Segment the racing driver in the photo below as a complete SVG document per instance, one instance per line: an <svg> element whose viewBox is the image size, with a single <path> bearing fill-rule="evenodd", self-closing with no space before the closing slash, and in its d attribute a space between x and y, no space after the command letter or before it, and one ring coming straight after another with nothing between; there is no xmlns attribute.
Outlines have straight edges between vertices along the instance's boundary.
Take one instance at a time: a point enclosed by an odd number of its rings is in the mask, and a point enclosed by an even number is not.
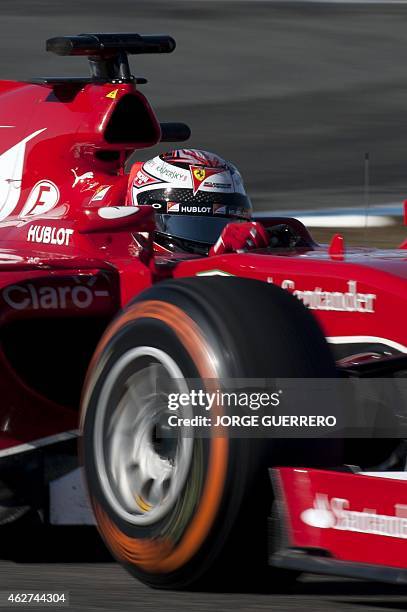
<svg viewBox="0 0 407 612"><path fill-rule="evenodd" d="M162 154L148 161L135 163L131 169L127 203L141 207L148 205L155 209L155 227L153 248L156 253L187 252L202 255L215 255L265 247L269 246L270 238L266 230L260 223L251 221L252 213L251 202L245 191L241 175L236 167L215 154L205 151L190 149L181 149ZM143 235L136 235L136 239L143 248Z"/></svg>

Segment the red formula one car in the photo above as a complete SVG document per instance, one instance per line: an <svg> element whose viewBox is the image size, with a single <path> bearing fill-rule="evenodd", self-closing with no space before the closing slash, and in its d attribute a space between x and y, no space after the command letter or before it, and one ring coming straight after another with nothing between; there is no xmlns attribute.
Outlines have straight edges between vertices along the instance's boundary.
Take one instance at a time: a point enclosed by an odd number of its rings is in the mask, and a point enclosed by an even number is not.
<svg viewBox="0 0 407 612"><path fill-rule="evenodd" d="M405 250L345 249L339 236L328 246L318 246L299 220L273 217L261 220L271 236L276 225L288 226L296 241L282 250L273 242L265 249L211 256L187 253L153 253L135 248L134 234L150 235L154 230L154 210L125 205L129 179L123 168L131 152L165 141L185 140L189 129L181 124L160 124L129 70L127 54L172 52L176 44L169 36L111 35L90 34L48 40L49 52L90 57L91 78L45 78L30 82L0 82L0 373L0 520L4 523L21 516L28 509L42 509L47 521L48 487L74 470L78 437L89 496L100 533L116 558L143 581L156 587L174 588L242 578L254 575L286 576L288 569L407 581L407 491L404 441L384 438L356 443L316 436L315 440L242 438L229 435L227 427L206 436L164 435L163 395L170 388L186 393L191 379L207 390L218 389L226 379L320 379L341 377L398 378L407 370L407 332L404 320L407 297L407 255ZM217 405L217 417L222 417L222 405Z"/></svg>

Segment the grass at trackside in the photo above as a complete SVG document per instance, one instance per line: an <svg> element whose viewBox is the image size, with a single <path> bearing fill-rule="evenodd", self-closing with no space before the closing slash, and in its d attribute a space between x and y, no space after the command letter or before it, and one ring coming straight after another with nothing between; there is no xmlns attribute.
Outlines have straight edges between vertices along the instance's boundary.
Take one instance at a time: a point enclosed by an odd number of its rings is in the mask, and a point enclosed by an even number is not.
<svg viewBox="0 0 407 612"><path fill-rule="evenodd" d="M407 228L401 224L393 227L375 228L370 228L366 231L362 228L308 228L314 239L319 243L329 243L332 236L336 233L341 234L345 240L345 245L368 246L383 248L395 248L399 247L403 240L407 239Z"/></svg>

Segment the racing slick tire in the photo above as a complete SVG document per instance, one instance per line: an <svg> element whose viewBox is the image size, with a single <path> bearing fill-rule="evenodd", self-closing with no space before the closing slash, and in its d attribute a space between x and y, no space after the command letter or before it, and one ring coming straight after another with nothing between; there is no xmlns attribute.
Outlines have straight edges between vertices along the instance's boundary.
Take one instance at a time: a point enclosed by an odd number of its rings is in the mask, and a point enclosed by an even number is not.
<svg viewBox="0 0 407 612"><path fill-rule="evenodd" d="M241 588L244 580L257 585L267 574L267 520L272 504L272 492L267 468L272 465L335 466L341 460L335 440L288 441L240 438L216 434L213 427L207 438L182 435L169 443L165 436L155 434L161 418L157 400L162 390L173 384L181 392L186 380L196 379L213 389L224 378L320 378L337 376L329 347L315 319L299 301L278 287L255 280L213 276L165 281L144 292L127 307L108 328L95 353L85 385L81 412L82 456L88 489L99 530L107 546L120 563L143 582L158 588L216 588L230 584Z"/></svg>

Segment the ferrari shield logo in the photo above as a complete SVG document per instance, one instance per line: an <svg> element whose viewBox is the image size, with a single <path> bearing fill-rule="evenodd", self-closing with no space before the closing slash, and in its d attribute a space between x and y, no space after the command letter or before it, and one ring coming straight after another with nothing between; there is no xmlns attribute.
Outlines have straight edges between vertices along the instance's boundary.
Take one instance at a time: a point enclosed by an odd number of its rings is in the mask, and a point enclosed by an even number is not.
<svg viewBox="0 0 407 612"><path fill-rule="evenodd" d="M206 178L206 174L205 169L201 168L203 169L197 168L199 169L194 169L193 173L195 178L197 179L197 181L201 182Z"/></svg>
<svg viewBox="0 0 407 612"><path fill-rule="evenodd" d="M116 90L113 90L106 95L106 98L115 99L117 99L116 98L118 94L119 89L114 89Z"/></svg>
<svg viewBox="0 0 407 612"><path fill-rule="evenodd" d="M194 196L198 192L201 187L206 179L215 174L223 173L226 170L223 168L206 168L198 166L190 166L190 168L193 184L193 190Z"/></svg>

